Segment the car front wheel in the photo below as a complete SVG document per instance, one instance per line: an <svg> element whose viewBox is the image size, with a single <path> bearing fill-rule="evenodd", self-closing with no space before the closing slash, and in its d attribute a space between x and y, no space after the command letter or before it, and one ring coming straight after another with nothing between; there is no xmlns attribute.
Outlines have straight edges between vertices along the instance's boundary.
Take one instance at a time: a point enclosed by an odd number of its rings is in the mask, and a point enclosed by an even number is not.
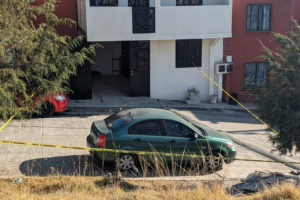
<svg viewBox="0 0 300 200"><path fill-rule="evenodd" d="M219 153L214 153L214 154L207 156L205 160L206 162L206 169L210 172L212 172L220 170L223 168L224 159L222 155Z"/></svg>
<svg viewBox="0 0 300 200"><path fill-rule="evenodd" d="M46 102L42 104L41 111L41 116L44 117L49 117L53 115L55 111L54 107L50 102Z"/></svg>

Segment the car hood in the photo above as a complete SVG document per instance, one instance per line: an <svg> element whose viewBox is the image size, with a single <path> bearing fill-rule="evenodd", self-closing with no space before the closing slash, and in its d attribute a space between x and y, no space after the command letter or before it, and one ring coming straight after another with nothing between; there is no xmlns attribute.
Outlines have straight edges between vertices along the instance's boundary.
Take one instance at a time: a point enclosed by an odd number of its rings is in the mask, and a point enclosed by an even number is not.
<svg viewBox="0 0 300 200"><path fill-rule="evenodd" d="M198 126L199 126L204 129L207 134L207 137L214 138L218 138L227 140L232 141L230 138L231 137L229 137L223 133L222 133L211 128L205 125L197 123L198 124L194 124Z"/></svg>

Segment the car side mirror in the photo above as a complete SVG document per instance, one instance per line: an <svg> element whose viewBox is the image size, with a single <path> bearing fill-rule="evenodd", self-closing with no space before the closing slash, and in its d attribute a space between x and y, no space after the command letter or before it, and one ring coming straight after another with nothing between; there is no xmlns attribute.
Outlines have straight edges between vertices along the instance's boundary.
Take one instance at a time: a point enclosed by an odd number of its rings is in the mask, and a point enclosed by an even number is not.
<svg viewBox="0 0 300 200"><path fill-rule="evenodd" d="M196 133L194 133L193 136L194 139L198 139L199 135Z"/></svg>

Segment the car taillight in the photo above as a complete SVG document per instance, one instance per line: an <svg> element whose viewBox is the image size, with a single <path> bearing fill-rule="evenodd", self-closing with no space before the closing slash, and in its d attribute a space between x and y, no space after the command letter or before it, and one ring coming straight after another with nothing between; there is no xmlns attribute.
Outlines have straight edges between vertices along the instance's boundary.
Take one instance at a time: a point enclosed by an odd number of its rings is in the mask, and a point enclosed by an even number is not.
<svg viewBox="0 0 300 200"><path fill-rule="evenodd" d="M99 137L98 135L97 143L96 144L100 147L105 147L106 142L106 138L107 139L105 134L104 133L100 133Z"/></svg>

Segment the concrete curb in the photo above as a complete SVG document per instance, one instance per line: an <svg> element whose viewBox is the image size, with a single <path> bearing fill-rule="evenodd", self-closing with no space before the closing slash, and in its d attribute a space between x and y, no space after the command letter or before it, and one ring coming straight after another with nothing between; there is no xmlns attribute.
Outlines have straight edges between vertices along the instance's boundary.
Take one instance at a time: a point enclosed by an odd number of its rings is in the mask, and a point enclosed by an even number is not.
<svg viewBox="0 0 300 200"><path fill-rule="evenodd" d="M182 109L191 110L210 111L220 111L227 110L239 112L248 112L242 108L236 108L234 109L230 108L204 107L183 106L128 106L124 108L123 106L123 108L119 106L110 106L108 107L69 107L65 113L67 114L72 113L76 113L84 110L87 113L92 112L90 113L104 112L108 112L108 110L112 110L113 112L120 111L120 108L124 109L137 108L151 108L170 109ZM254 111L253 109L250 110Z"/></svg>
<svg viewBox="0 0 300 200"><path fill-rule="evenodd" d="M283 158L276 155L272 154L264 149L260 147L249 143L237 138L237 137L231 135L225 132L222 132L232 139L233 142L239 145L251 150L255 152L271 159L275 161L282 162L297 162L297 160L287 158ZM298 165L299 164L282 163L285 165L291 168L298 170L300 170L300 164Z"/></svg>

